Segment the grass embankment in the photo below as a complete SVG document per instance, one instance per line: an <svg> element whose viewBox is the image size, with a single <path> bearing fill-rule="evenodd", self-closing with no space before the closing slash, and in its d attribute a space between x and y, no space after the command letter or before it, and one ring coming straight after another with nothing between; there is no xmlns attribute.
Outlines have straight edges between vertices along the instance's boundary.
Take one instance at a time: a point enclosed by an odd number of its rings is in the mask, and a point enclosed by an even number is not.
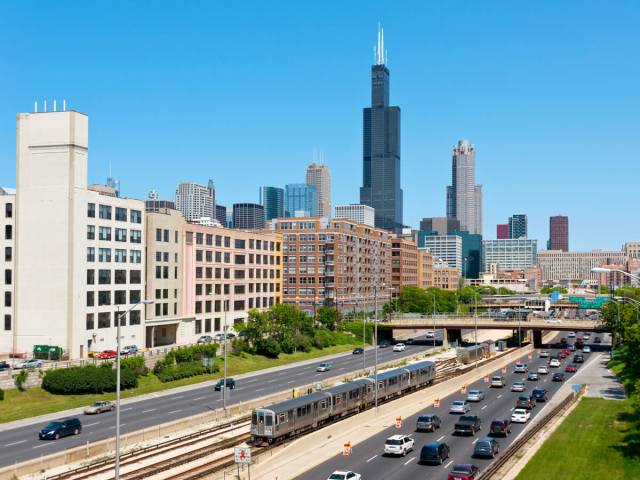
<svg viewBox="0 0 640 480"><path fill-rule="evenodd" d="M24 391L12 390L5 390L5 399L0 404L0 423L7 422L74 408L83 407L96 400L111 400L115 399L115 393L84 395L57 395L49 393L40 388L30 388ZM227 364L228 372L230 376L293 363L351 350L357 346L362 346L361 343L338 345L321 349L313 349L308 352L299 352L291 354L280 354L278 359L269 359L265 357L243 353L239 356L229 354ZM222 377L222 358L218 356L217 361L220 366L220 371L209 375L201 375L164 383L160 382L152 373L140 377L138 388L122 391L122 399L150 393L156 392L217 379Z"/></svg>

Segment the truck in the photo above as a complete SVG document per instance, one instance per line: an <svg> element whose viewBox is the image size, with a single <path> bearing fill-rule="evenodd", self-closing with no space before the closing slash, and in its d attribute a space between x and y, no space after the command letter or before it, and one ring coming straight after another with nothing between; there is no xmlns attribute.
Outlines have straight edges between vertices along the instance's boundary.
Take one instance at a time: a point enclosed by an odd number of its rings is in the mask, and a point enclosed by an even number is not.
<svg viewBox="0 0 640 480"><path fill-rule="evenodd" d="M481 421L479 417L475 415L462 415L455 424L454 429L454 434L461 435L475 435L475 433L481 429Z"/></svg>

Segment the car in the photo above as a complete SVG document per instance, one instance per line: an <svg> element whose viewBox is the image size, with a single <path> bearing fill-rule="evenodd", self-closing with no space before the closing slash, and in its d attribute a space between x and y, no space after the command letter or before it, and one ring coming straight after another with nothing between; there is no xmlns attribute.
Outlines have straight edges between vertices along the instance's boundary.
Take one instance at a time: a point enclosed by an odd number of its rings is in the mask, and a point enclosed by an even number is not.
<svg viewBox="0 0 640 480"><path fill-rule="evenodd" d="M547 366L542 365L538 367L537 372L538 374L542 375L546 375L548 374L548 370Z"/></svg>
<svg viewBox="0 0 640 480"><path fill-rule="evenodd" d="M82 426L80 420L77 418L71 418L62 420L50 422L39 431L39 438L45 440L51 439L56 440L64 436L71 435L78 435L82 430Z"/></svg>
<svg viewBox="0 0 640 480"><path fill-rule="evenodd" d="M561 360L565 358L566 358L567 355L564 350L563 350L558 353L558 358L554 360Z"/></svg>
<svg viewBox="0 0 640 480"><path fill-rule="evenodd" d="M578 370L577 369L576 365L572 364L570 364L565 367L565 372L570 373L574 373Z"/></svg>
<svg viewBox="0 0 640 480"><path fill-rule="evenodd" d="M473 435L481 429L481 420L478 416L474 415L462 415L456 422L454 426L454 434L461 435Z"/></svg>
<svg viewBox="0 0 640 480"><path fill-rule="evenodd" d="M474 446L473 457L491 458L495 458L498 453L500 448L498 442L494 439L490 437L485 437L480 439L476 442Z"/></svg>
<svg viewBox="0 0 640 480"><path fill-rule="evenodd" d="M493 388L501 388L505 386L506 385L504 377L501 375L493 375L491 379L491 384L489 385Z"/></svg>
<svg viewBox="0 0 640 480"><path fill-rule="evenodd" d="M565 380L565 376L564 373L560 372L555 372L552 377L552 381L555 382L562 382Z"/></svg>
<svg viewBox="0 0 640 480"><path fill-rule="evenodd" d="M454 464L451 470L448 475L447 480L475 480L479 478L479 471L478 467L472 464Z"/></svg>
<svg viewBox="0 0 640 480"><path fill-rule="evenodd" d="M584 333L583 336L583 340L589 340L591 336L591 334L589 333Z"/></svg>
<svg viewBox="0 0 640 480"><path fill-rule="evenodd" d="M84 414L89 415L96 414L113 411L115 408L115 404L110 401L96 401L91 404L84 409Z"/></svg>
<svg viewBox="0 0 640 480"><path fill-rule="evenodd" d="M512 413L511 417L511 421L514 423L526 423L530 418L530 414L529 410L517 408Z"/></svg>
<svg viewBox="0 0 640 480"><path fill-rule="evenodd" d="M350 471L334 471L328 478L327 480L361 480L362 478L360 474Z"/></svg>
<svg viewBox="0 0 640 480"><path fill-rule="evenodd" d="M575 332L568 332L568 337L571 338L575 338L576 335Z"/></svg>
<svg viewBox="0 0 640 480"><path fill-rule="evenodd" d="M566 337L562 337L560 340L560 344L563 346L567 345L568 343L567 339Z"/></svg>
<svg viewBox="0 0 640 480"><path fill-rule="evenodd" d="M412 338L407 338L404 343L407 345L413 345L414 343L414 339Z"/></svg>
<svg viewBox="0 0 640 480"><path fill-rule="evenodd" d="M584 347L583 345L582 352L585 353L591 353L591 349L590 346L586 345Z"/></svg>
<svg viewBox="0 0 640 480"><path fill-rule="evenodd" d="M400 455L405 456L406 454L414 449L415 440L407 435L397 434L399 435L394 435L386 439L384 447L384 455Z"/></svg>
<svg viewBox="0 0 640 480"><path fill-rule="evenodd" d="M503 419L501 420L493 420L490 426L490 435L495 436L502 436L506 437L507 435L511 433L511 421L508 419Z"/></svg>
<svg viewBox="0 0 640 480"><path fill-rule="evenodd" d="M98 354L96 358L101 359L115 359L118 353L114 350L104 350Z"/></svg>
<svg viewBox="0 0 640 480"><path fill-rule="evenodd" d="M406 347L404 343L398 343L393 346L393 351L396 352L401 352L406 350Z"/></svg>
<svg viewBox="0 0 640 480"><path fill-rule="evenodd" d="M437 415L433 414L425 414L419 416L416 423L416 431L430 431L432 432L441 427L441 419Z"/></svg>
<svg viewBox="0 0 640 480"><path fill-rule="evenodd" d="M570 356L571 354L571 350L568 348L564 348L566 349L562 350L562 354L563 352L565 356Z"/></svg>
<svg viewBox="0 0 640 480"><path fill-rule="evenodd" d="M527 379L530 381L537 381L539 380L539 376L537 372L533 371L530 371L528 374Z"/></svg>
<svg viewBox="0 0 640 480"><path fill-rule="evenodd" d="M545 350L541 350L539 354L539 357L542 358L548 358L549 356L549 352Z"/></svg>
<svg viewBox="0 0 640 480"><path fill-rule="evenodd" d="M229 376L226 380L226 384L227 388L232 390L236 388L236 382L234 378L230 377ZM225 384L224 379L219 379L217 383L215 384L214 389L216 391L221 391L224 384Z"/></svg>
<svg viewBox="0 0 640 480"><path fill-rule="evenodd" d="M8 362L4 361L0 361L0 371L10 370L11 366Z"/></svg>
<svg viewBox="0 0 640 480"><path fill-rule="evenodd" d="M435 333L432 331L427 331L426 334L425 338L428 339L434 339L435 337Z"/></svg>
<svg viewBox="0 0 640 480"><path fill-rule="evenodd" d="M15 369L23 369L38 368L42 368L43 364L41 360L35 359L27 359L29 360L24 360L17 363L14 366Z"/></svg>
<svg viewBox="0 0 640 480"><path fill-rule="evenodd" d="M227 339L232 339L236 338L236 334L235 334L232 332L227 332Z"/></svg>
<svg viewBox="0 0 640 480"><path fill-rule="evenodd" d="M526 364L522 363L516 363L514 367L514 373L526 373L528 372L528 368Z"/></svg>
<svg viewBox="0 0 640 480"><path fill-rule="evenodd" d="M438 464L442 465L446 459L450 457L450 447L446 443L434 441L426 444L421 448L419 463L424 464Z"/></svg>
<svg viewBox="0 0 640 480"><path fill-rule="evenodd" d="M536 405L536 401L534 395L520 395L516 401L515 408L525 409L529 410L533 409Z"/></svg>
<svg viewBox="0 0 640 480"><path fill-rule="evenodd" d="M561 364L559 360L554 358L549 361L549 367L556 368L560 367Z"/></svg>
<svg viewBox="0 0 640 480"><path fill-rule="evenodd" d="M122 356L123 355L134 355L138 353L138 347L135 345L128 345L124 347L123 347L121 351Z"/></svg>
<svg viewBox="0 0 640 480"><path fill-rule="evenodd" d="M599 337L595 337L594 342L594 343L599 344L603 343L602 342L601 338Z"/></svg>
<svg viewBox="0 0 640 480"><path fill-rule="evenodd" d="M532 391L532 395L535 399L536 403L539 402L545 402L548 400L547 395L547 390L539 387L537 388L536 388Z"/></svg>
<svg viewBox="0 0 640 480"><path fill-rule="evenodd" d="M470 407L469 403L465 400L457 400L452 402L449 409L449 413L459 413L464 414L470 411Z"/></svg>
<svg viewBox="0 0 640 480"><path fill-rule="evenodd" d="M330 371L332 367L330 363L324 362L318 365L316 369L317 372L325 372Z"/></svg>
<svg viewBox="0 0 640 480"><path fill-rule="evenodd" d="M515 381L511 386L511 391L514 392L523 392L526 390L526 386L524 382L522 381Z"/></svg>
<svg viewBox="0 0 640 480"><path fill-rule="evenodd" d="M214 341L214 339L212 336L208 335L203 335L199 337L197 341L198 344L210 343ZM222 334L217 334L222 336L224 335Z"/></svg>
<svg viewBox="0 0 640 480"><path fill-rule="evenodd" d="M364 349L360 347L356 347L352 352L353 355L359 355L364 353Z"/></svg>
<svg viewBox="0 0 640 480"><path fill-rule="evenodd" d="M379 348L388 348L390 346L390 342L386 340L384 340L379 343Z"/></svg>
<svg viewBox="0 0 640 480"><path fill-rule="evenodd" d="M484 400L485 396L483 392L481 390L475 389L469 389L467 395L466 400L470 402L478 402Z"/></svg>
<svg viewBox="0 0 640 480"><path fill-rule="evenodd" d="M584 357L582 354L578 353L574 355L572 364L573 362L574 364L578 363L583 363L584 361Z"/></svg>

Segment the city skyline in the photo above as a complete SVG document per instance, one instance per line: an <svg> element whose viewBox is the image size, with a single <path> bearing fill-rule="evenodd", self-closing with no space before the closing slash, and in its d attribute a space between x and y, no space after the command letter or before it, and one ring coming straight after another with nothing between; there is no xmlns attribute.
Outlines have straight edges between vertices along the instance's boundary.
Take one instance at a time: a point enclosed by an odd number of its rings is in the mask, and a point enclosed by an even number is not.
<svg viewBox="0 0 640 480"><path fill-rule="evenodd" d="M145 200L150 189L158 190L162 199L172 199L175 187L182 178L215 180L217 200L223 205L252 201L259 185L284 185L289 179L284 171L301 171L310 160L313 145L322 144L332 173L333 204L357 203L361 164L361 107L367 103L372 41L378 20L384 24L394 78L394 103L403 106L403 158L404 223L417 228L420 218L443 215L442 189L447 185L449 149L460 138L471 138L478 149L478 182L485 186L483 229L491 239L493 226L515 211L528 213L529 235L543 246L548 236L548 217L560 210L571 218L571 250L615 248L638 237L637 218L633 205L633 181L640 173L621 140L637 129L637 96L628 94L638 78L638 67L626 65L638 35L633 32L610 32L597 21L601 18L640 18L637 8L623 5L607 9L570 5L559 12L543 2L535 13L513 8L492 20L499 8L462 7L453 1L451 6L419 7L413 22L408 10L391 13L378 5L356 22L356 7L345 8L345 19L333 22L323 10L314 20L300 19L302 28L310 28L296 46L289 40L300 33L279 31L276 15L256 6L247 23L257 31L244 41L223 25L213 33L197 21L191 37L166 51L167 41L178 37L153 37L159 49L150 52L149 62L136 65L145 32L124 34L114 45L121 58L105 56L103 65L87 69L87 61L79 57L73 68L61 68L59 52L69 49L77 37L66 31L43 45L44 18L62 15L73 21L75 13L42 5L42 18L30 18L27 8L5 7L0 24L5 46L23 25L31 25L21 57L10 50L0 57L0 67L16 74L0 80L0 156L5 167L0 174L0 186L15 187L15 114L33 109L33 100L67 99L67 106L91 115L93 144L89 181L104 183L111 162L113 176L121 181L122 195ZM250 103L240 97L253 87L250 72L267 64L248 44L275 27L277 34L264 39L271 55L296 59L276 81L292 76L304 89L286 82L286 93L276 88L275 80L268 80L269 89L275 88L270 99L252 97ZM104 55L101 42L119 31L117 12L105 12L104 25L80 25L87 40L80 51ZM440 40L447 29L437 21L455 12L460 23L482 33L477 43L464 35L445 46ZM276 103L283 108L268 126L247 116L256 100L260 109ZM591 201L601 183L605 187L615 182L619 196L618 208ZM187 60L177 60L170 56L200 37L216 61L203 60L198 48L187 50ZM471 83L445 75L462 55L475 75ZM526 22L518 24L521 41L501 46L512 27L500 26L526 14ZM155 74L169 77L131 95L126 88L131 76L142 84ZM619 179L602 168L596 176L592 172L614 157L628 174ZM208 124L200 112L214 107L217 114L229 115L226 125ZM176 13L132 8L131 22L146 12L156 22ZM549 27L543 40L535 26L557 13L552 24L564 24L561 32ZM315 34L328 28L339 38L340 49L323 49L327 37ZM223 72L213 85L208 74L220 63L235 70L231 78ZM490 66L501 66L495 76L471 58L476 54L487 55ZM233 52L251 54L250 67L237 65ZM189 93L166 90L167 81L182 81ZM318 62L325 64L336 82L327 86L327 73L318 74ZM234 104L209 93L213 88L226 90ZM227 165L253 169L250 175L234 175ZM583 36L567 37L595 28L586 50ZM179 19L196 19L195 9L178 13ZM256 142L244 142L246 119ZM511 77L490 87L499 74L507 71ZM187 63L208 80L201 85ZM597 100L590 95L594 88L607 92ZM619 65L625 65L625 79L615 74ZM218 42L224 35L233 37L235 44ZM86 15L92 8L84 5L76 15ZM314 116L299 116L299 110L314 111ZM605 126L600 119L609 116L616 119ZM192 111L186 121L179 112L185 109ZM464 117L454 110L469 105ZM137 112L125 119L123 108ZM220 17L234 15L221 7ZM172 24L170 33L183 32Z"/></svg>

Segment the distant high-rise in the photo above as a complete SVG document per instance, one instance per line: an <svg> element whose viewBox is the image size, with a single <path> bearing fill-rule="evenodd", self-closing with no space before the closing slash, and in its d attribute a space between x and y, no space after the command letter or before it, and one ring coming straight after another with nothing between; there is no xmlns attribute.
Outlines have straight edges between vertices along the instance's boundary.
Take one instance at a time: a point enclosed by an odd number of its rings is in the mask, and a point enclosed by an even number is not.
<svg viewBox="0 0 640 480"><path fill-rule="evenodd" d="M116 197L120 197L120 180L116 179L112 177L108 177L106 183L107 186L114 189Z"/></svg>
<svg viewBox="0 0 640 480"><path fill-rule="evenodd" d="M496 227L496 238L499 240L505 239L509 239L510 238L509 231L509 225L507 224L497 224Z"/></svg>
<svg viewBox="0 0 640 480"><path fill-rule="evenodd" d="M548 250L560 250L564 252L569 252L569 220L567 216L558 215L550 217L550 234L548 246Z"/></svg>
<svg viewBox="0 0 640 480"><path fill-rule="evenodd" d="M262 205L253 203L237 203L233 205L233 211L232 215L233 219L233 227L236 229L250 230L255 229L265 229L265 221L264 208Z"/></svg>
<svg viewBox="0 0 640 480"><path fill-rule="evenodd" d="M204 218L215 219L215 191L213 183L210 179L207 186L191 182L182 182L178 184L175 194L175 199L176 209L182 213L186 220L191 221L195 221Z"/></svg>
<svg viewBox="0 0 640 480"><path fill-rule="evenodd" d="M457 231L461 230L460 222L457 218L443 217L426 217L421 220L420 225L420 230L426 232L427 235L439 235L443 236L450 235Z"/></svg>
<svg viewBox="0 0 640 480"><path fill-rule="evenodd" d="M316 188L318 198L317 201L317 215L321 217L331 217L330 186L330 175L328 167L326 164L317 164L315 161L308 166L306 173L306 183L315 186Z"/></svg>
<svg viewBox="0 0 640 480"><path fill-rule="evenodd" d="M317 191L315 186L307 184L287 184L285 187L285 216L290 217L318 217L317 207L319 202L317 200L318 196Z"/></svg>
<svg viewBox="0 0 640 480"><path fill-rule="evenodd" d="M228 226L227 212L227 208L226 207L222 205L216 204L215 207L215 219L221 224L226 227Z"/></svg>
<svg viewBox="0 0 640 480"><path fill-rule="evenodd" d="M275 218L280 218L284 217L284 201L285 193L283 188L267 186L260 186L260 202L264 208L265 220L269 221Z"/></svg>
<svg viewBox="0 0 640 480"><path fill-rule="evenodd" d="M513 239L526 238L528 237L528 223L526 214L515 214L508 218L509 232L509 238Z"/></svg>
<svg viewBox="0 0 640 480"><path fill-rule="evenodd" d="M446 198L447 216L457 218L460 222L460 228L474 234L482 234L482 185L475 185L475 147L466 140L460 140L452 152L452 184L447 187Z"/></svg>
<svg viewBox="0 0 640 480"><path fill-rule="evenodd" d="M367 205L353 204L348 205L337 205L335 208L335 213L334 217L337 219L342 218L346 218L360 224L371 226L375 226L375 212L373 208Z"/></svg>
<svg viewBox="0 0 640 480"><path fill-rule="evenodd" d="M384 39L383 30L379 30L376 52L376 62L371 68L371 107L363 108L363 182L360 192L360 204L369 205L375 209L375 227L401 232L403 224L403 193L401 187L400 140L400 107L389 105L389 70L386 65L386 52L384 48Z"/></svg>

